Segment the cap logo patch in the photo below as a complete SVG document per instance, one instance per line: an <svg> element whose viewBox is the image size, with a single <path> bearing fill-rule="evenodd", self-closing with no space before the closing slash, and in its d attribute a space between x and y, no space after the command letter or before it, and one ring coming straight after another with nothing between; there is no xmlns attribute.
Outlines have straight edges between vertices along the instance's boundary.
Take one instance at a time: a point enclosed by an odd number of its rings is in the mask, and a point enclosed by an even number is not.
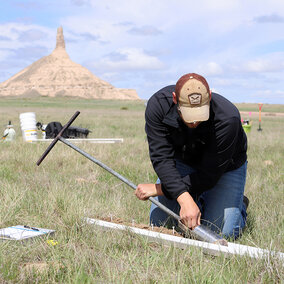
<svg viewBox="0 0 284 284"><path fill-rule="evenodd" d="M201 94L192 94L188 96L190 104L193 105L197 105L201 104L202 97Z"/></svg>

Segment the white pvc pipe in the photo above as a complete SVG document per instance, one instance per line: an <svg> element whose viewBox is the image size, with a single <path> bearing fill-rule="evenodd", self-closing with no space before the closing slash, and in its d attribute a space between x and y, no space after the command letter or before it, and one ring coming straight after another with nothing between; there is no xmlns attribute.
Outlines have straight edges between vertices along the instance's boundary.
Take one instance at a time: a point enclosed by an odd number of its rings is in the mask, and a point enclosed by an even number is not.
<svg viewBox="0 0 284 284"><path fill-rule="evenodd" d="M71 142L78 143L82 142L99 143L121 143L123 142L123 138L84 138L80 139L65 139ZM32 142L51 142L54 140L52 139L38 139L34 141Z"/></svg>
<svg viewBox="0 0 284 284"><path fill-rule="evenodd" d="M185 249L191 246L199 247L203 249L205 253L212 255L218 255L222 254L226 256L234 255L247 256L254 258L258 258L275 257L284 262L284 253L280 252L271 251L269 250L228 242L228 246L219 245L190 239L167 234L160 233L149 230L142 229L99 220L97 219L85 218L86 223L96 225L106 229L129 231L136 234L146 237L150 240L164 244L171 245L180 248Z"/></svg>

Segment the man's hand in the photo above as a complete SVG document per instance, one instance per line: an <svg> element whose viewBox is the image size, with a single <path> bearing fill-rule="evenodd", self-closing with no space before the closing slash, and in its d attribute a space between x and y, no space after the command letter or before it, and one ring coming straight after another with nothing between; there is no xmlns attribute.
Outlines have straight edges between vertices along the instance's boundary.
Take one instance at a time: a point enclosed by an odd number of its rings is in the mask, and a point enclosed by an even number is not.
<svg viewBox="0 0 284 284"><path fill-rule="evenodd" d="M183 192L177 199L178 202L181 208L180 211L181 222L193 230L196 226L200 225L201 213L198 206L197 205L194 201L190 194L187 192Z"/></svg>
<svg viewBox="0 0 284 284"><path fill-rule="evenodd" d="M160 184L140 184L137 187L136 191L135 189L135 195L141 200L146 200L150 197L160 196L163 195L162 189Z"/></svg>

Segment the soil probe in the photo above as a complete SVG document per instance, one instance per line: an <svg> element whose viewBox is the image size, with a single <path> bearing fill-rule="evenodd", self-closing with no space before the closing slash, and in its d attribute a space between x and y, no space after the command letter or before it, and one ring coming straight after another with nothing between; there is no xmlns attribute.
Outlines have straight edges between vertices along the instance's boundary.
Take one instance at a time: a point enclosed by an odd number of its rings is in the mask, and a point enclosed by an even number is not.
<svg viewBox="0 0 284 284"><path fill-rule="evenodd" d="M195 229L191 230L182 223L179 215L178 215L169 209L161 203L152 197L150 197L149 200L173 218L178 221L178 226L183 232L186 236L191 235L195 238L199 240L204 241L211 243L217 243L223 245L228 245L226 240L212 231L207 227L203 225L198 225ZM70 126L80 113L78 110L71 118L54 139L40 158L36 163L38 167L59 140L81 154L113 175L128 185L135 190L138 187L118 173L113 170L109 167L101 162L82 150L71 143L67 140L62 137L62 135L66 129Z"/></svg>

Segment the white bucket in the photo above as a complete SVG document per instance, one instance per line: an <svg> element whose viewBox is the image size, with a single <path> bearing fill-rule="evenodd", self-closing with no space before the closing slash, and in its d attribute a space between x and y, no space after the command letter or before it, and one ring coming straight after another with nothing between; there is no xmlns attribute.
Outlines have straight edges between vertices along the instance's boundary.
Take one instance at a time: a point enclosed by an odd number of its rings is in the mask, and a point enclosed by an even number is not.
<svg viewBox="0 0 284 284"><path fill-rule="evenodd" d="M45 139L46 138L46 134L45 130L47 126L47 124L44 124L42 127L42 139Z"/></svg>
<svg viewBox="0 0 284 284"><path fill-rule="evenodd" d="M26 142L30 142L38 140L37 139L37 135L36 120L35 113L31 112L27 112L25 113L21 113L19 117L20 117L20 121L23 138Z"/></svg>

